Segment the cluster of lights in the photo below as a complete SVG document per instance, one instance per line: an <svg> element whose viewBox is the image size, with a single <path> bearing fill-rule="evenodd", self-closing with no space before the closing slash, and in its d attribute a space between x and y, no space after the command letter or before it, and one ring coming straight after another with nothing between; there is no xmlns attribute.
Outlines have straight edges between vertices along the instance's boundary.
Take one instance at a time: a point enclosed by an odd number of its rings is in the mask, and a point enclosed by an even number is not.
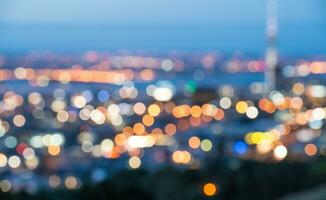
<svg viewBox="0 0 326 200"><path fill-rule="evenodd" d="M314 61L312 62L301 62L294 66L289 65L284 67L283 70L283 72L284 76L289 77L303 77L307 76L311 74L326 74L326 62L322 61Z"/></svg>
<svg viewBox="0 0 326 200"><path fill-rule="evenodd" d="M304 154L310 157L322 154L322 149L314 140L320 137L326 118L326 109L325 105L326 89L325 85L307 84L297 82L293 84L289 91L274 91L263 97L263 86L258 83L251 83L250 91L261 98L246 99L235 94L235 88L231 85L222 85L218 91L219 98L200 103L188 100L198 91L197 82L204 80L206 71L213 68L218 59L214 54L204 55L199 59L204 69L196 69L192 74L194 80L186 81L180 87L171 80L156 81L159 75L169 75L166 79L185 69L186 63L176 58L160 58L136 56L115 56L106 60L98 52L87 52L83 57L84 61L92 66L87 69L76 64L69 69L38 69L19 67L13 70L0 69L0 80L26 80L35 90L23 95L13 91L4 92L0 102L0 136L5 147L0 151L0 168L12 170L28 169L33 170L49 160L56 164L65 160L72 155L78 158L84 156L88 159L123 159L129 169L137 169L145 166L147 151L152 151L155 159L158 163L168 160L181 167L199 167L207 152L217 152L214 136L202 134L196 128L210 127L216 135L223 133L222 123L239 118L252 122L266 116L278 122L269 129L249 132L241 139L237 138L232 141L232 152L235 156L254 155L249 158L257 159L272 156L273 160L280 161L291 155L291 145L294 141L302 144ZM287 77L324 73L325 62L312 62L298 65L297 67L285 67L283 72ZM262 72L265 68L264 61L252 61L244 62L233 59L225 64L228 72ZM76 176L55 174L48 177L48 183L51 188L64 187L68 189L78 189L81 185L81 180ZM111 87L102 87L97 90L70 90L69 87L73 82L110 84ZM203 185L203 193L207 196L215 196L220 190L216 183L210 182ZM5 179L0 182L0 190L4 192L10 191L14 183L10 180ZM35 122L43 125L47 131L27 131L29 126ZM59 83L59 87L50 92L41 92L36 89L50 86L54 81ZM183 134L187 131L198 134ZM21 136L13 133L22 132ZM139 86L139 82L146 85ZM178 139L182 136L183 140Z"/></svg>

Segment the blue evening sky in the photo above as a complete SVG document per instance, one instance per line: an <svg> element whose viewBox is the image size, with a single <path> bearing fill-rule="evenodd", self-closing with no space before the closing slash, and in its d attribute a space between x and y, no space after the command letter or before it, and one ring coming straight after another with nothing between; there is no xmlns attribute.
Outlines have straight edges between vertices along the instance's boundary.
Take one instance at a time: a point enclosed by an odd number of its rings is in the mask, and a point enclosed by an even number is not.
<svg viewBox="0 0 326 200"><path fill-rule="evenodd" d="M20 51L34 49L64 50L69 51L92 49L104 50L117 49L149 49L168 50L172 49L191 50L217 50L230 52L238 50L255 54L262 54L265 47L265 39L264 34L266 10L266 0L0 0L0 50L7 51ZM280 51L288 55L305 54L326 54L326 2L322 0L281 0L279 4L279 19L280 25L279 40Z"/></svg>

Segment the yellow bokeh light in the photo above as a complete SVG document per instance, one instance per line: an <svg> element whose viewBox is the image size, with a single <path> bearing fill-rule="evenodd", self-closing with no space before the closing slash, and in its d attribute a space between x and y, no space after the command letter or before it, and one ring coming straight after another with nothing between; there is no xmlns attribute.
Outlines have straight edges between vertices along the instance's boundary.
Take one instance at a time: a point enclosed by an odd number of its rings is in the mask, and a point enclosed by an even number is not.
<svg viewBox="0 0 326 200"><path fill-rule="evenodd" d="M248 106L248 104L244 101L239 101L238 103L237 101L236 107L236 111L241 114L242 114L246 113Z"/></svg>
<svg viewBox="0 0 326 200"><path fill-rule="evenodd" d="M154 117L159 115L160 113L160 107L156 104L151 104L148 108L148 113L153 116L154 116Z"/></svg>
<svg viewBox="0 0 326 200"><path fill-rule="evenodd" d="M202 112L202 108L200 106L196 105L194 106L192 106L190 110L191 116L196 117L200 117Z"/></svg>
<svg viewBox="0 0 326 200"><path fill-rule="evenodd" d="M203 191L206 196L213 196L218 192L218 188L216 184L212 183L206 183L203 187Z"/></svg>
<svg viewBox="0 0 326 200"><path fill-rule="evenodd" d="M180 164L188 164L191 160L191 154L187 151L176 151L172 154L172 158L175 163Z"/></svg>
<svg viewBox="0 0 326 200"><path fill-rule="evenodd" d="M61 146L54 145L50 145L48 148L48 153L53 156L55 156L59 155L61 150L60 147Z"/></svg>
<svg viewBox="0 0 326 200"><path fill-rule="evenodd" d="M6 155L2 153L0 153L0 167L5 167L7 164L8 160Z"/></svg>

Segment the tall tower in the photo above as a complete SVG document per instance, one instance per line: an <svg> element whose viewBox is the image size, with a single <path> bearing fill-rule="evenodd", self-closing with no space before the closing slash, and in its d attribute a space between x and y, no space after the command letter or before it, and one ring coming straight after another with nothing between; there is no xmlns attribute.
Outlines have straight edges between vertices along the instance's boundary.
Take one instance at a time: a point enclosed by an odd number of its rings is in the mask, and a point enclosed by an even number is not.
<svg viewBox="0 0 326 200"><path fill-rule="evenodd" d="M275 85L276 85L275 81L276 77L276 69L278 62L278 55L276 43L278 29L277 6L277 0L267 0L267 6L266 11L267 9L266 26L267 48L265 56L266 67L265 72L265 89L266 93L268 93L275 89Z"/></svg>

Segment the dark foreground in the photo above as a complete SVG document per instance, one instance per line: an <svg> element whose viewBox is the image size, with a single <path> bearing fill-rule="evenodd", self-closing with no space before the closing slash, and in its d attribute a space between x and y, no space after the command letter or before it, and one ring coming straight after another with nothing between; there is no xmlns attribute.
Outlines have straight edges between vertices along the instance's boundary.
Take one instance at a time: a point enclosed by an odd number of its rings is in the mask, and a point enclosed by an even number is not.
<svg viewBox="0 0 326 200"><path fill-rule="evenodd" d="M215 161L210 162L204 170L186 170L171 168L167 168L154 172L149 172L145 170L122 171L109 179L94 185L84 185L78 190L69 190L59 189L51 191L43 191L36 194L28 194L24 192L18 193L0 193L0 199L4 200L15 199L51 200L88 199L100 200L104 199L123 200L191 200L214 199L277 199L285 196L291 193L295 193L311 189L326 183L326 158L319 158L310 162L298 162L286 161L275 164L250 161L224 160L220 159ZM216 195L209 197L203 193L203 185L207 182L211 182L217 185Z"/></svg>

